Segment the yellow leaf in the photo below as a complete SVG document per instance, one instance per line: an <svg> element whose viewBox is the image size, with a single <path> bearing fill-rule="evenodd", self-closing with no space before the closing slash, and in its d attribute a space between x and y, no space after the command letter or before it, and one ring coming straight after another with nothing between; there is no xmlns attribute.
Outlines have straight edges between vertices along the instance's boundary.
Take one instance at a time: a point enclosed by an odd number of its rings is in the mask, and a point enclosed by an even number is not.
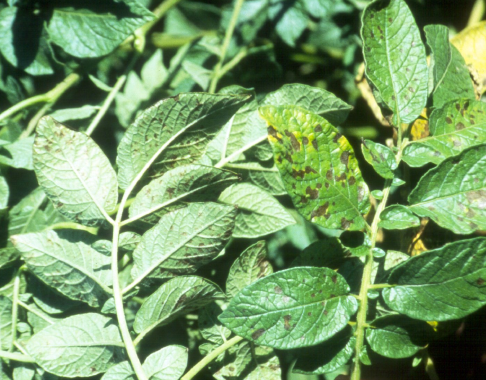
<svg viewBox="0 0 486 380"><path fill-rule="evenodd" d="M419 118L415 120L416 121L412 124L410 134L411 140L419 140L425 138L429 136L429 123L427 115L427 110L425 107Z"/></svg>

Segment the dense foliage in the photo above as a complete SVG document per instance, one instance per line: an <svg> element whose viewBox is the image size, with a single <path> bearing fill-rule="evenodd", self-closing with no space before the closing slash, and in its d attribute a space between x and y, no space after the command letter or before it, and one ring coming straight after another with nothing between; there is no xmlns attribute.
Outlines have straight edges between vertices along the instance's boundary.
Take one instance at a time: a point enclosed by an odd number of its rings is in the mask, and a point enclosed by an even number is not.
<svg viewBox="0 0 486 380"><path fill-rule="evenodd" d="M481 0L456 9L465 21L448 19L449 8L435 1L375 0L241 0L218 2L167 0L159 4L148 0L72 1L0 0L0 209L0 380L31 380L93 377L105 380L276 379L334 379L341 375L356 380L396 365L395 378L437 378L433 344L463 330L465 321L486 305L486 135L486 68L482 55L486 46L485 3Z"/></svg>

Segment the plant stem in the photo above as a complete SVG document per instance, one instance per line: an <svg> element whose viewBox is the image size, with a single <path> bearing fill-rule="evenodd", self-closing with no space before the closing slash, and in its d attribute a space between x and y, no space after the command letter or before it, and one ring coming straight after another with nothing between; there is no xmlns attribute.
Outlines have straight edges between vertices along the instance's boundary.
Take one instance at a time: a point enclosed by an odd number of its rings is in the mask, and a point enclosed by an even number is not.
<svg viewBox="0 0 486 380"><path fill-rule="evenodd" d="M189 370L180 380L190 380L209 364L211 362L215 359L222 353L233 346L237 344L243 340L243 337L235 336L227 341L204 357L204 358Z"/></svg>
<svg viewBox="0 0 486 380"><path fill-rule="evenodd" d="M368 288L369 289L379 289L395 287L395 285L385 284L370 284Z"/></svg>
<svg viewBox="0 0 486 380"><path fill-rule="evenodd" d="M19 305L28 311L34 314L45 321L51 324L54 324L54 321L49 318L47 317L49 316L44 315L36 310L32 308L27 304L23 303L22 301L18 300L18 305Z"/></svg>
<svg viewBox="0 0 486 380"><path fill-rule="evenodd" d="M20 362L31 363L35 363L35 360L26 355L0 350L0 358L2 358L16 361Z"/></svg>
<svg viewBox="0 0 486 380"><path fill-rule="evenodd" d="M11 332L11 336L12 334L9 350L11 353L13 350L17 335L17 329L18 309L18 305L20 289L20 280L21 270L20 268L16 271L15 275L13 291L12 300L12 309Z"/></svg>
<svg viewBox="0 0 486 380"><path fill-rule="evenodd" d="M45 114L50 108L53 104L54 103L49 102L44 105L34 116L29 122L26 129L21 133L19 137L20 139L25 138L31 135L34 131L39 121Z"/></svg>
<svg viewBox="0 0 486 380"><path fill-rule="evenodd" d="M275 167L268 168L260 166L260 165L243 164L233 163L235 164L229 163L228 163L223 166L226 168L233 169L237 169L253 171L268 172L273 172L278 173L278 169Z"/></svg>
<svg viewBox="0 0 486 380"><path fill-rule="evenodd" d="M32 105L45 102L47 103L54 104L61 95L80 80L81 78L80 74L76 73L71 73L61 82L48 92L44 94L34 96L30 98L24 100L18 103L6 110L0 114L0 121L5 119L22 110Z"/></svg>
<svg viewBox="0 0 486 380"><path fill-rule="evenodd" d="M221 76L221 70L234 30L236 26L237 20L243 4L244 0L237 0L234 8L233 13L222 44L220 58L213 71L213 76L209 88L209 93L214 93L216 89L219 80Z"/></svg>
<svg viewBox="0 0 486 380"><path fill-rule="evenodd" d="M425 366L425 370L430 379L431 380L440 380L438 375L435 369L435 366L433 361L430 357L428 350L429 349L425 349L424 352Z"/></svg>
<svg viewBox="0 0 486 380"><path fill-rule="evenodd" d="M474 25L482 20L482 19L485 14L486 8L486 0L476 0L476 1L472 9L467 25L467 27Z"/></svg>
<svg viewBox="0 0 486 380"><path fill-rule="evenodd" d="M80 230L85 231L91 234L96 235L98 234L99 227L89 227L73 222L60 222L58 223L57 223L47 227L46 230L50 230L51 229L55 230L60 229L67 229Z"/></svg>
<svg viewBox="0 0 486 380"><path fill-rule="evenodd" d="M141 34L146 35L158 21L160 21L167 12L168 11L173 7L178 4L181 0L167 0L162 3L156 8L152 11L156 18L154 20L147 23L140 27L139 30Z"/></svg>

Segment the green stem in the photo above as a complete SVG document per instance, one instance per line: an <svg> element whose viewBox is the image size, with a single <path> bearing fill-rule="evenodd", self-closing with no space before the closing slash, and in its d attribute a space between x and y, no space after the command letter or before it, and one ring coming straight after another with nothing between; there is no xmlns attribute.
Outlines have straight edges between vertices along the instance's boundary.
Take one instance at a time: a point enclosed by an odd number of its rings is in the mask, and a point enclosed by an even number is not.
<svg viewBox="0 0 486 380"><path fill-rule="evenodd" d="M486 8L486 0L476 0L476 1L473 7L467 24L467 27L474 25L482 20L485 14Z"/></svg>
<svg viewBox="0 0 486 380"><path fill-rule="evenodd" d="M142 26L139 30L140 34L146 35L153 27L156 23L162 19L167 12L168 11L173 7L178 4L181 0L167 0L162 3L156 8L152 11L156 18L154 20L147 23Z"/></svg>
<svg viewBox="0 0 486 380"><path fill-rule="evenodd" d="M440 380L438 375L436 371L434 363L429 354L428 349L425 349L424 352L425 366L425 370L430 379L431 380Z"/></svg>
<svg viewBox="0 0 486 380"><path fill-rule="evenodd" d="M227 163L223 166L226 168L233 169L235 169L265 172L274 172L278 173L278 169L275 167L269 168L263 167L258 164L257 165L232 163Z"/></svg>
<svg viewBox="0 0 486 380"><path fill-rule="evenodd" d="M243 340L243 337L235 336L221 345L211 352L206 356L186 373L180 380L189 380L193 379L196 375L223 352L237 344Z"/></svg>
<svg viewBox="0 0 486 380"><path fill-rule="evenodd" d="M221 68L219 71L219 78L223 77L224 75L238 65L241 60L246 57L248 53L248 48L244 48L238 52L232 59L223 66Z"/></svg>
<svg viewBox="0 0 486 380"><path fill-rule="evenodd" d="M20 139L25 138L31 135L34 131L39 121L51 107L54 104L50 102L44 105L34 116L29 122L26 129L23 131L19 137Z"/></svg>
<svg viewBox="0 0 486 380"><path fill-rule="evenodd" d="M20 289L20 280L21 270L20 268L16 271L15 275L13 291L12 302L12 311L11 332L11 336L12 334L9 350L11 353L13 350L17 335L17 329L18 309L18 305Z"/></svg>
<svg viewBox="0 0 486 380"><path fill-rule="evenodd" d="M29 305L22 302L23 301L18 300L18 305L22 307L28 311L34 314L45 321L51 324L54 324L54 321L47 316L30 307Z"/></svg>
<svg viewBox="0 0 486 380"><path fill-rule="evenodd" d="M214 93L216 89L219 80L221 76L221 69L232 37L234 30L236 26L237 20L242 7L244 0L237 0L235 5L231 19L225 35L221 49L221 53L220 58L215 67L213 71L213 76L209 88L209 93Z"/></svg>
<svg viewBox="0 0 486 380"><path fill-rule="evenodd" d="M0 350L0 358L17 361L19 362L30 363L35 363L35 360L26 355Z"/></svg>
<svg viewBox="0 0 486 380"><path fill-rule="evenodd" d="M395 287L397 285L383 284L370 284L368 288L369 289L379 289Z"/></svg>
<svg viewBox="0 0 486 380"><path fill-rule="evenodd" d="M48 227L45 229L51 229L55 230L60 229L67 229L80 230L85 231L91 234L96 235L98 234L99 227L89 227L73 222L59 222Z"/></svg>

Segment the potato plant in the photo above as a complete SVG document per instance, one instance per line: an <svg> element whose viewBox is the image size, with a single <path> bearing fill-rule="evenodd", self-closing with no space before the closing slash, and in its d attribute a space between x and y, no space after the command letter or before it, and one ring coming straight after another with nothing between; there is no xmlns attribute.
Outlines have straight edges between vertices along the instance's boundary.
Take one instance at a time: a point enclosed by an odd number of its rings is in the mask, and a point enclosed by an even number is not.
<svg viewBox="0 0 486 380"><path fill-rule="evenodd" d="M349 1L298 1L282 8L277 1L236 1L221 14L221 33L210 32L195 22L208 21L217 13L214 6L167 0L149 12L149 1L121 0L102 5L11 1L0 4L1 62L11 73L1 78L0 88L12 104L0 114L1 165L0 198L6 237L0 252L0 379L30 380L96 377L104 380L253 379L314 378L333 379L342 374L360 380L363 366L371 365L375 356L403 359L435 376L428 344L454 331L460 321L486 304L486 212L486 103L482 101L481 68L475 68L450 41L448 27L437 24L426 25L422 35L405 0ZM314 18L328 22L326 12L357 14L361 11L361 40L350 38L342 54L352 56L361 44L368 99L394 136L385 140L365 138L365 129L352 132L343 126L354 107L322 87L293 82L270 92L245 87L231 71L249 59L272 61L272 44L257 35L270 22L281 42L294 47ZM431 223L457 237L453 242L411 253L392 241ZM56 103L78 83L85 80L105 98L98 104L85 104L72 108L56 108ZM62 68L68 75L47 93L22 97L33 85L32 77L57 73ZM279 239L292 236L303 249L287 263L278 252ZM153 32L151 43L163 49L150 50L147 36L162 18L165 33ZM103 135L104 117L119 123L112 136ZM38 31L36 37L20 33L17 25L30 25ZM29 52L19 48L19 42L36 40L36 50ZM124 72L109 86L109 78L122 61ZM21 172L21 191L8 174ZM170 60L164 59L161 50L176 49ZM378 190L366 170L384 184Z"/></svg>

